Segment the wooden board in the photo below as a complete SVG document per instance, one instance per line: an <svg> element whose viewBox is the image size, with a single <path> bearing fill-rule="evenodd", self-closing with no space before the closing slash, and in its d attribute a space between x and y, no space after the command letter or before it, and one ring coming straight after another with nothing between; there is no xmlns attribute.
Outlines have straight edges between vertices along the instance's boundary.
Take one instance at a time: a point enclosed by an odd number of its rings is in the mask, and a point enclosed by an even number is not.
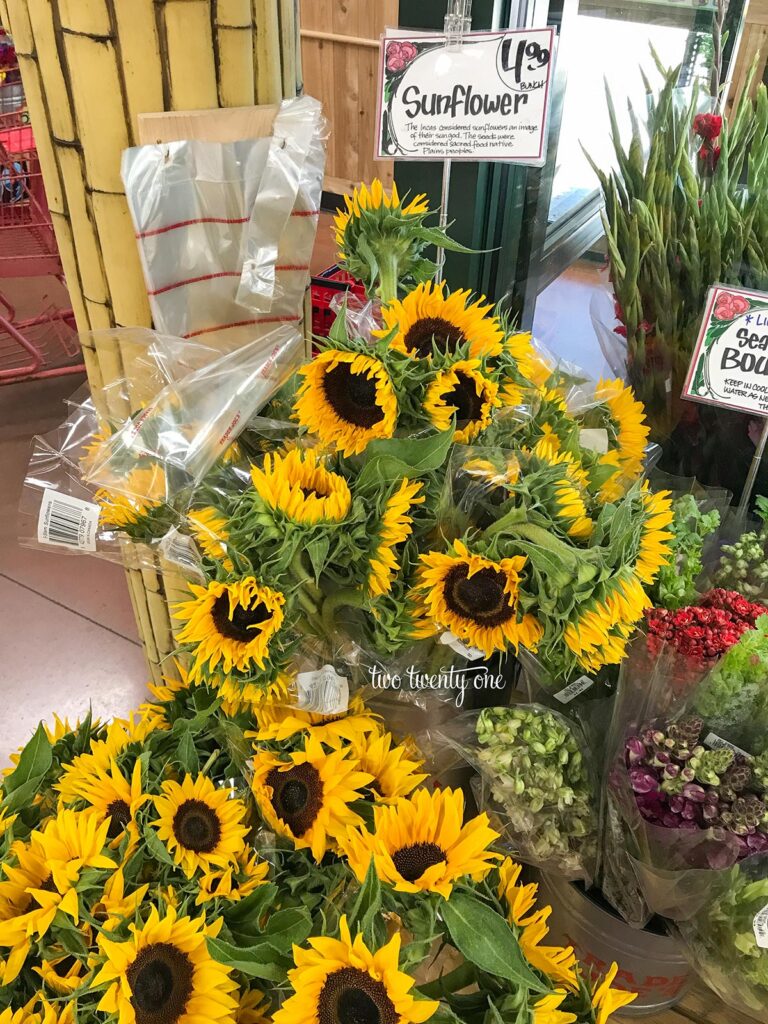
<svg viewBox="0 0 768 1024"><path fill-rule="evenodd" d="M399 0L303 0L301 7L302 56L305 92L321 100L331 127L325 185L326 190L340 194L352 190L357 183L378 177L387 185L391 185L394 175L393 161L374 161L380 36L387 27L398 26Z"/></svg>
<svg viewBox="0 0 768 1024"><path fill-rule="evenodd" d="M278 110L276 104L235 108L145 113L138 116L139 141L141 145L153 144L192 139L221 143L228 143L243 139L268 137L271 133L274 120Z"/></svg>
<svg viewBox="0 0 768 1024"><path fill-rule="evenodd" d="M747 77L754 61L757 59L757 67L750 92L754 98L758 84L762 81L768 61L768 0L750 0L744 20L741 38L739 42L730 85L725 105L726 114L730 114L736 102L744 90Z"/></svg>

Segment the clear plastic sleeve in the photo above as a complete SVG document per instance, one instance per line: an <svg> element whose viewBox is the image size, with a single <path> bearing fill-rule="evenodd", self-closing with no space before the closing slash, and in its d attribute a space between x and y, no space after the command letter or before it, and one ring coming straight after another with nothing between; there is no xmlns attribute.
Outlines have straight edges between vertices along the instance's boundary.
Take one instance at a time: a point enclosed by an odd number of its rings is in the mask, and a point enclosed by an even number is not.
<svg viewBox="0 0 768 1024"><path fill-rule="evenodd" d="M588 746L578 725L541 704L516 704L509 707L489 707L479 711L464 711L417 738L422 751L445 762L445 746L459 754L478 774L472 785L479 808L488 812L514 857L532 865L590 883L594 877L597 859L598 815L596 778L588 756Z"/></svg>
<svg viewBox="0 0 768 1024"><path fill-rule="evenodd" d="M603 891L629 923L641 927L654 912L676 921L688 921L705 907L718 873L767 850L764 759L765 731L760 732L759 719L765 712L768 689L760 685L768 652L767 619L757 619L757 629L748 630L713 667L679 654L669 645L639 636L622 667L620 685L611 727L606 778L606 810L604 834ZM755 743L744 749L738 741Z"/></svg>
<svg viewBox="0 0 768 1024"><path fill-rule="evenodd" d="M196 487L251 420L300 364L303 342L299 331L285 324L260 338L169 384L147 404L140 414L124 424L104 442L94 454L86 476L89 483L115 491L155 499L159 488L165 501L173 503ZM138 477L136 471L147 460L154 468L154 477ZM143 485L153 487L152 495L141 489Z"/></svg>

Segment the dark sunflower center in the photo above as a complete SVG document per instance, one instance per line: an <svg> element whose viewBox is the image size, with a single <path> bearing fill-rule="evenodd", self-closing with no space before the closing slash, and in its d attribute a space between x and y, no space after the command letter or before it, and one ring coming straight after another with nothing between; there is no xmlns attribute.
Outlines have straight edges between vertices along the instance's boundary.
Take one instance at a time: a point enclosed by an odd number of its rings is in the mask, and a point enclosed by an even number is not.
<svg viewBox="0 0 768 1024"><path fill-rule="evenodd" d="M399 1016L384 984L358 968L345 967L328 975L318 998L317 1009L318 1024L397 1024Z"/></svg>
<svg viewBox="0 0 768 1024"><path fill-rule="evenodd" d="M403 847L394 853L392 860L401 877L410 882L414 882L421 877L428 868L446 860L444 851L436 844L429 842L420 842Z"/></svg>
<svg viewBox="0 0 768 1024"><path fill-rule="evenodd" d="M475 382L472 378L459 371L457 372L458 382L451 392L445 395L444 400L445 404L456 407L457 426L461 427L481 419L483 411L483 394L478 394Z"/></svg>
<svg viewBox="0 0 768 1024"><path fill-rule="evenodd" d="M328 493L323 490L313 487L309 487L301 486L300 489L305 498L316 497L322 499L329 497Z"/></svg>
<svg viewBox="0 0 768 1024"><path fill-rule="evenodd" d="M186 849L199 853L210 853L215 849L221 836L221 826L218 816L215 811L202 801L192 799L184 802L177 810L173 820L173 832L180 845Z"/></svg>
<svg viewBox="0 0 768 1024"><path fill-rule="evenodd" d="M430 356L433 351L433 341L439 351L445 353L453 353L459 345L464 343L467 339L463 331L456 325L441 317L421 319L414 323L405 335L404 343L407 351L411 354L423 358Z"/></svg>
<svg viewBox="0 0 768 1024"><path fill-rule="evenodd" d="M502 572L489 567L482 569L468 577L469 567L465 564L460 564L453 567L446 576L443 586L444 597L449 608L453 613L486 626L495 626L507 621L514 615L515 611L505 592L506 578Z"/></svg>
<svg viewBox="0 0 768 1024"><path fill-rule="evenodd" d="M322 806L323 796L323 786L318 772L311 764L293 765L287 772L274 768L267 774L266 782L273 792L271 803L276 814L289 827L294 836L301 837L313 824Z"/></svg>
<svg viewBox="0 0 768 1024"><path fill-rule="evenodd" d="M230 616L229 608L229 595L225 592L215 599L211 614L215 627L221 636L247 644L258 636L258 630L254 628L268 621L273 613L260 601L248 609L239 603Z"/></svg>
<svg viewBox="0 0 768 1024"><path fill-rule="evenodd" d="M107 808L107 816L110 818L110 822L107 834L109 839L114 839L122 835L125 830L132 819L129 805L123 799L116 799L109 804Z"/></svg>
<svg viewBox="0 0 768 1024"><path fill-rule="evenodd" d="M384 412L376 401L376 379L368 377L364 374L352 373L348 364L341 363L323 376L323 386L326 400L339 418L358 427L369 428L384 419Z"/></svg>
<svg viewBox="0 0 768 1024"><path fill-rule="evenodd" d="M175 1024L184 1013L193 988L193 965L186 954L170 943L156 943L142 949L127 971L127 979L132 993L131 1002L135 1012L136 1024Z"/></svg>

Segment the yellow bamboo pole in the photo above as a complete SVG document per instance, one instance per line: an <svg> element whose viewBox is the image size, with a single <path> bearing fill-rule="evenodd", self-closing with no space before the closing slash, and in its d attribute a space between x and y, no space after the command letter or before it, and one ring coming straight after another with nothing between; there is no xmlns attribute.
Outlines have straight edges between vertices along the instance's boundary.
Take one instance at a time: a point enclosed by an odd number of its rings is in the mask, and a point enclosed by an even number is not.
<svg viewBox="0 0 768 1024"><path fill-rule="evenodd" d="M256 100L254 69L253 65L254 27L251 0L219 0L216 9L216 43L218 55L218 88L220 105L225 107L252 106Z"/></svg>
<svg viewBox="0 0 768 1024"><path fill-rule="evenodd" d="M138 142L138 118L141 113L272 103L294 94L299 71L296 47L295 0L0 0L0 14L16 45L54 227L80 332L150 324L150 314L131 220L120 175L121 151ZM127 576L139 630L154 679L173 668L168 659L173 647L170 595L183 596L184 582L158 564L153 568L128 545ZM83 353L94 397L103 412L122 419L131 413L131 398L147 391L139 385L123 390L109 386L125 377L132 364L112 337L93 338L84 344Z"/></svg>

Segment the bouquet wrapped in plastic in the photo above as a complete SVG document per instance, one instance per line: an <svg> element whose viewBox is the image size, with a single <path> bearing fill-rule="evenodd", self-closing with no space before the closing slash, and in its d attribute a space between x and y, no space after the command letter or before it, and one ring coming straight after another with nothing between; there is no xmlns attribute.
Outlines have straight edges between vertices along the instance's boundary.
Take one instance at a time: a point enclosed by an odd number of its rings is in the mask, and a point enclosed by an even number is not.
<svg viewBox="0 0 768 1024"><path fill-rule="evenodd" d="M457 751L478 773L471 783L479 807L487 810L505 845L515 858L545 870L556 871L568 878L592 881L597 867L598 809L596 778L584 737L578 725L550 709L534 704L515 704L509 707L494 707L462 713L430 729L428 749L446 745Z"/></svg>

